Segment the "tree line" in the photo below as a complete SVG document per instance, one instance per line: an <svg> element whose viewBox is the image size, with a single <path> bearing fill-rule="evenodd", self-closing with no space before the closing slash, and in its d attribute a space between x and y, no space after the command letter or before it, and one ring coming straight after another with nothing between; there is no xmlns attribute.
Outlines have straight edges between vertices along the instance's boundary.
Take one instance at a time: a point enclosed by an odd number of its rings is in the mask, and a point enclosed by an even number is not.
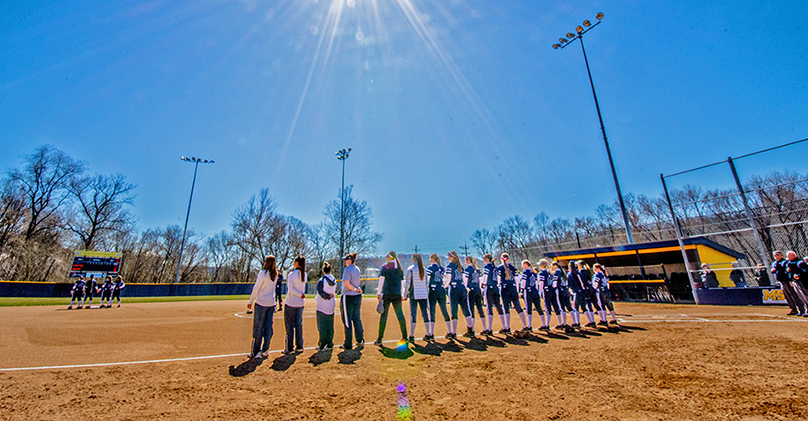
<svg viewBox="0 0 808 421"><path fill-rule="evenodd" d="M745 254L749 265L762 262L754 231L756 227L769 257L774 250L792 250L808 255L808 236L804 227L808 221L808 176L790 171L773 171L765 175L752 175L744 181L744 190L754 223L750 223L742 198L737 189L704 189L690 183L670 191L670 199L678 225L684 237L704 236L718 243ZM546 252L618 245L627 242L620 206L616 199L612 204L597 207L593 216L551 219L542 211L531 220L519 215L511 216L492 229L477 229L472 234L470 239L477 253L508 251L519 259L538 259ZM676 233L667 200L663 194L656 198L629 193L624 195L624 201L635 242L649 242L676 239Z"/></svg>
<svg viewBox="0 0 808 421"><path fill-rule="evenodd" d="M43 145L24 157L22 165L7 171L2 181L0 196L0 279L66 281L75 249L122 252L121 271L127 282L152 283L170 283L174 280L183 233L181 226L139 227L132 213L136 186L128 182L123 174L88 174L86 162L75 159L51 145ZM207 238L188 229L180 273L180 282L251 282L266 254L276 254L280 268L289 268L296 254L306 254L314 269L327 260L337 265L342 203L340 194L325 205L321 222L311 225L296 218L278 213L276 200L266 187L234 210L229 228ZM384 235L372 230L372 210L367 202L353 197L351 185L345 188L344 215L345 249L362 254L373 253Z"/></svg>

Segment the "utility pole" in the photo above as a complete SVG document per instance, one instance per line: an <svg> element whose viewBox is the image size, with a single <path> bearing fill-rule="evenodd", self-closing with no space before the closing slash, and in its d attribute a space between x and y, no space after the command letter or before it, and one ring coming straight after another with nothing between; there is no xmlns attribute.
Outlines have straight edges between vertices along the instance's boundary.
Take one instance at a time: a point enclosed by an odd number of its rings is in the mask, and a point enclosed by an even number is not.
<svg viewBox="0 0 808 421"><path fill-rule="evenodd" d="M460 246L460 249L464 250L464 256L469 256L469 251L468 253L469 248L466 243L465 242L463 246Z"/></svg>
<svg viewBox="0 0 808 421"><path fill-rule="evenodd" d="M418 254L418 247L419 246L415 245L414 249L413 249L415 254Z"/></svg>

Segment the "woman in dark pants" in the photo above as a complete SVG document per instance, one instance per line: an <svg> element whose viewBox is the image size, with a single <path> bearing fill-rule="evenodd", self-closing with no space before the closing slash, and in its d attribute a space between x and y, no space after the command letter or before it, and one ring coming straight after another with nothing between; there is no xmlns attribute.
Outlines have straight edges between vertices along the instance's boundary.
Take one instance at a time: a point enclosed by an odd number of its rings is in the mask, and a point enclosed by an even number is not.
<svg viewBox="0 0 808 421"><path fill-rule="evenodd" d="M390 306L392 305L400 326L402 341L407 342L407 334L406 323L402 308L402 289L403 271L394 251L390 251L386 257L387 262L380 271L378 300L383 300L383 311L380 318L378 339L373 343L378 346L382 346L382 339L386 328L386 324Z"/></svg>
<svg viewBox="0 0 808 421"><path fill-rule="evenodd" d="M273 254L265 257L262 269L258 274L257 278L247 305L247 310L252 310L254 305L253 341L250 356L252 358L266 358L269 349L270 341L273 335L273 321L275 310L275 301L274 292L278 275L276 264L276 258Z"/></svg>
<svg viewBox="0 0 808 421"><path fill-rule="evenodd" d="M299 255L294 261L294 271L289 274L287 280L287 289L286 304L284 307L284 316L286 331L286 346L283 353L288 354L295 352L299 353L303 351L302 317L304 306L306 277L305 270L305 257Z"/></svg>

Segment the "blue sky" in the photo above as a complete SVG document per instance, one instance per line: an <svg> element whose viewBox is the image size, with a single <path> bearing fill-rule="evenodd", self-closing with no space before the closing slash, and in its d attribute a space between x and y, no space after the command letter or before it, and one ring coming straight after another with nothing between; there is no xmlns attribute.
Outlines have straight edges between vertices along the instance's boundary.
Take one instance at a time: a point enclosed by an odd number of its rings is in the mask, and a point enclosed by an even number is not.
<svg viewBox="0 0 808 421"><path fill-rule="evenodd" d="M354 185L354 196L368 201L374 211L374 228L386 234L380 250L408 251L416 244L425 251L444 252L462 245L476 228L491 228L513 214L531 218L543 210L552 218L590 215L598 205L613 202L615 195L580 47L552 50L558 38L601 11L606 17L584 38L622 190L654 196L661 193L659 176L770 146L808 137L808 57L805 1L629 1L533 2L381 0L134 2L71 1L53 2L5 0L0 5L0 168L9 169L36 146L47 142L86 162L95 173L121 172L138 186L134 212L143 228L183 223L193 166L178 159L185 154L217 161L200 169L189 227L209 236L227 227L234 209L265 186L277 200L279 211L312 224L321 221L324 204L338 195L341 167L333 152L350 146L354 150L346 163L346 183Z"/></svg>

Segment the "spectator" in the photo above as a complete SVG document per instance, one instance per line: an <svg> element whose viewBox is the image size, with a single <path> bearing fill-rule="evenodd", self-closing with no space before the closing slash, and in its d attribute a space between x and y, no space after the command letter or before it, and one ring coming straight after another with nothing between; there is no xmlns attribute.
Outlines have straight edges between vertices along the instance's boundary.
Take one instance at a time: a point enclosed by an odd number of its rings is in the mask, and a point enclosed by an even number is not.
<svg viewBox="0 0 808 421"><path fill-rule="evenodd" d="M805 306L800 297L791 285L788 272L787 271L787 263L781 251L774 251L773 256L775 260L772 265L771 271L775 276L775 281L780 284L785 296L787 302L791 310L788 315L800 316L805 314Z"/></svg>
<svg viewBox="0 0 808 421"><path fill-rule="evenodd" d="M710 268L706 263L702 265L701 278L702 288L715 288L719 287L719 285L715 274Z"/></svg>
<svg viewBox="0 0 808 421"><path fill-rule="evenodd" d="M762 263L759 263L755 271L755 280L758 286L770 286L771 284L767 271L765 267Z"/></svg>
<svg viewBox="0 0 808 421"><path fill-rule="evenodd" d="M735 287L745 287L747 286L744 274L739 268L738 269L739 265L736 261L732 263L733 270L731 271L729 276L735 285Z"/></svg>
<svg viewBox="0 0 808 421"><path fill-rule="evenodd" d="M808 263L799 258L794 251L788 251L786 256L787 258L786 269L793 288L797 295L802 301L804 305L808 304ZM803 317L808 317L808 313L803 313Z"/></svg>

